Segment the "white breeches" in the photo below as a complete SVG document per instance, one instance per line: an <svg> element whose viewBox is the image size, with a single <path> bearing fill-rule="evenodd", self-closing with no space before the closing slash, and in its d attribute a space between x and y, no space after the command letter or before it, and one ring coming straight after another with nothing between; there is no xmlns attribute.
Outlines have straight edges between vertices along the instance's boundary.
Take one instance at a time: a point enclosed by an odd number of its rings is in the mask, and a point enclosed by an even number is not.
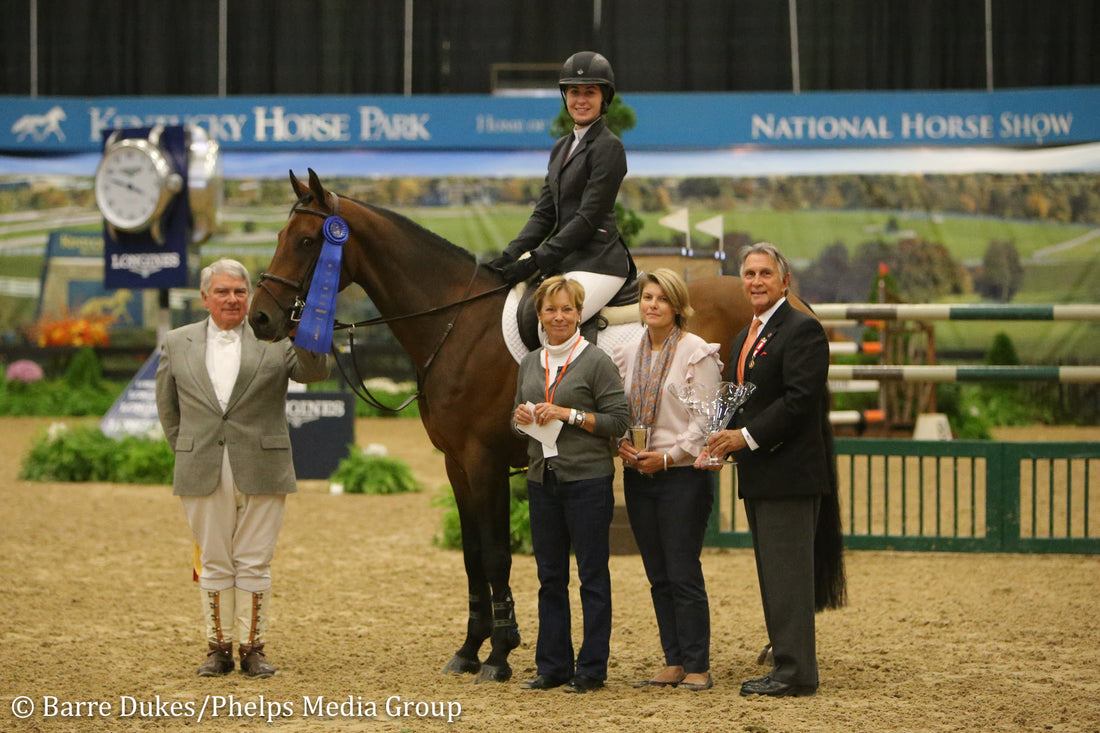
<svg viewBox="0 0 1100 733"><path fill-rule="evenodd" d="M221 591L236 587L253 593L270 589L270 567L285 510L285 494L246 495L236 489L226 450L223 454L222 472L217 488L208 496L181 496L181 502L195 541L201 549L202 571L199 580L204 590Z"/></svg>
<svg viewBox="0 0 1100 733"><path fill-rule="evenodd" d="M624 277L581 271L572 271L563 273L563 277L577 281L584 287L585 291L584 305L582 310L581 323L585 322L598 313L615 295L626 281Z"/></svg>

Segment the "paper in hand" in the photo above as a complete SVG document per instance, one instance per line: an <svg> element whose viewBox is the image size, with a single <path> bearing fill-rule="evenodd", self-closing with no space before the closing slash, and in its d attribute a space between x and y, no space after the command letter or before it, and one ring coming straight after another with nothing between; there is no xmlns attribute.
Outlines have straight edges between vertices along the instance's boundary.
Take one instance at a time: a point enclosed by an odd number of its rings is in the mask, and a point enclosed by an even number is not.
<svg viewBox="0 0 1100 733"><path fill-rule="evenodd" d="M557 456L556 440L564 423L560 420L554 419L549 421L544 425L539 425L535 422L525 425L517 425L518 430L538 440L543 448L543 457L548 458ZM529 401L524 404L533 414L534 404Z"/></svg>

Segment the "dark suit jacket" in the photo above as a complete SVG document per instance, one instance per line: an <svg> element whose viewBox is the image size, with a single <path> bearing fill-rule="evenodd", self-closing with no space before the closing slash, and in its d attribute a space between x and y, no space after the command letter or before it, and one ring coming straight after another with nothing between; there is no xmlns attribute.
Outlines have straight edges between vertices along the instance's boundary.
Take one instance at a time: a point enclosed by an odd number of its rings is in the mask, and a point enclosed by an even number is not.
<svg viewBox="0 0 1100 733"><path fill-rule="evenodd" d="M730 421L729 428L746 428L759 446L755 451L746 448L736 453L739 495L743 498L755 499L824 494L831 492L831 469L822 424L825 418L829 349L827 336L817 320L784 302L767 322L746 360L745 380L756 385L756 390ZM731 348L731 370L735 370L739 355L748 332L747 327L735 338Z"/></svg>
<svg viewBox="0 0 1100 733"><path fill-rule="evenodd" d="M207 319L169 331L163 345L156 375L156 394L159 417L168 441L175 451L174 490L175 495L207 495L213 492L219 481L223 455L223 446L227 446L235 483L243 494L277 494L297 491L285 405L288 379L305 382L322 380L329 374L327 356L292 347L290 339L272 343L259 341L247 324L243 327L240 368L227 408L223 414L206 367Z"/></svg>
<svg viewBox="0 0 1100 733"><path fill-rule="evenodd" d="M542 274L550 275L577 270L625 277L630 275L631 260L617 230L614 207L620 184L627 172L625 152L620 139L608 129L601 117L586 133L573 154L564 160L573 139L572 132L558 140L552 148L547 175L538 200L530 218L517 237L503 252L513 260L530 250Z"/></svg>

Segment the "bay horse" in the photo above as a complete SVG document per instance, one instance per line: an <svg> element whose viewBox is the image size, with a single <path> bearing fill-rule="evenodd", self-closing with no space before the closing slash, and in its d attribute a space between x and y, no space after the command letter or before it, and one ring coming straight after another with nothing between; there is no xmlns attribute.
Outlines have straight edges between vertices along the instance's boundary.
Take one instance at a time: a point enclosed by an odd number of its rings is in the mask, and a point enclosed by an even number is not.
<svg viewBox="0 0 1100 733"><path fill-rule="evenodd" d="M349 238L343 246L339 290L354 282L362 287L417 367L419 413L431 443L444 454L446 469L458 507L469 596L466 639L442 670L446 673L475 673L478 681L506 681L512 676L507 656L520 640L510 588L510 469L526 466L526 445L511 433L510 422L518 367L506 346L500 323L507 290L499 274L479 264L473 255L395 212L348 199L326 190L312 169L307 188L290 172L290 180L296 199L268 269L262 276L249 311L249 321L258 339L277 340L286 337L296 325L291 315L293 301L304 301L323 242L322 224L328 216L339 215L348 224ZM728 354L732 338L751 321L752 312L735 277L714 277L692 281L693 331ZM818 544L825 543L818 574L818 607L842 605L844 592L839 506L830 515L824 500ZM483 663L479 660L480 647L489 638L492 649Z"/></svg>

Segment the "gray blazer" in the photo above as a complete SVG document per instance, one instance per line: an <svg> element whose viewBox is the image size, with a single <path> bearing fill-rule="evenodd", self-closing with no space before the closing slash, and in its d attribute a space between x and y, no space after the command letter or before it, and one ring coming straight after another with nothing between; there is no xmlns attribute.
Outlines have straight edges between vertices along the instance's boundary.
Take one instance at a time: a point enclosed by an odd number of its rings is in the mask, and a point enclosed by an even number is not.
<svg viewBox="0 0 1100 733"><path fill-rule="evenodd" d="M293 347L289 338L275 343L260 342L247 325L243 328L240 369L227 408L223 414L206 367L206 336L208 319L170 331L163 345L156 375L156 394L159 417L167 439L175 451L174 494L198 496L212 494L220 478L223 448L227 446L234 479L240 491L246 494L277 494L297 491L285 408L288 379L309 383L328 377L328 357Z"/></svg>

